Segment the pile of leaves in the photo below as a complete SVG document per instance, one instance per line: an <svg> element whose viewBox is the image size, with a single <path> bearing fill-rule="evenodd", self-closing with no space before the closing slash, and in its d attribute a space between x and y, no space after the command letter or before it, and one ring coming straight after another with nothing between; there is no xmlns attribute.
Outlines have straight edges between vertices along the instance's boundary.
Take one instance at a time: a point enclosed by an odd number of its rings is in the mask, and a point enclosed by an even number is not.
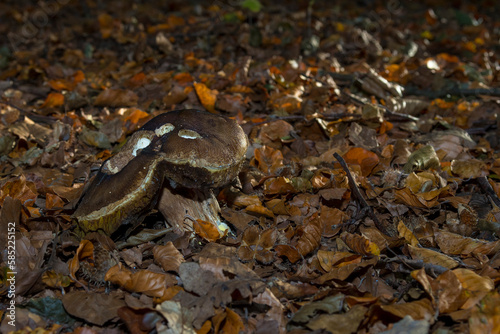
<svg viewBox="0 0 500 334"><path fill-rule="evenodd" d="M500 331L500 239L500 119L499 3L495 1L426 4L373 1L329 2L215 1L211 3L108 1L43 2L3 1L0 5L0 242L2 253L0 268L0 332L40 332L225 333L427 333L492 333ZM116 153L127 137L153 116L173 109L197 108L237 119L250 139L249 157L239 176L241 185L223 187L217 195L231 232L222 238L201 228L180 237L167 229L163 217L153 211L127 240L113 240L102 234L79 239L71 216L84 187L105 159ZM16 328L8 325L9 284L6 278L16 272ZM8 268L7 231L10 222L15 224L16 268Z"/></svg>

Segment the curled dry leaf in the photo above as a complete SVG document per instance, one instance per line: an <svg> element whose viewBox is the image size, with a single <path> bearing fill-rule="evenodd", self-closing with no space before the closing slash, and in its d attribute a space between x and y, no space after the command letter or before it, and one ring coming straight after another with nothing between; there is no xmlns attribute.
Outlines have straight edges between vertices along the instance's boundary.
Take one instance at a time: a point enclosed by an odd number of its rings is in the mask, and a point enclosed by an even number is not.
<svg viewBox="0 0 500 334"><path fill-rule="evenodd" d="M157 273L147 270L141 270L133 272L119 264L113 267L106 273L105 280L118 285L128 291L133 292L143 293L148 296L160 298L166 294L167 294L167 288L177 283L177 280L172 275Z"/></svg>
<svg viewBox="0 0 500 334"><path fill-rule="evenodd" d="M352 274L357 270L367 267L375 265L378 261L378 257L371 257L371 258L364 260L358 263L355 260L348 264L332 268L329 272L319 277L312 282L318 284L323 284L331 280L346 280Z"/></svg>
<svg viewBox="0 0 500 334"><path fill-rule="evenodd" d="M399 237L404 238L408 244L409 243L411 246L415 247L418 245L418 241L412 231L408 229L404 223L400 220L397 227L399 233Z"/></svg>
<svg viewBox="0 0 500 334"><path fill-rule="evenodd" d="M376 256L380 255L380 250L376 243L372 242L365 237L361 235L353 234L347 232L341 233L341 239L345 242L347 246L355 252L364 255L369 256L373 255Z"/></svg>
<svg viewBox="0 0 500 334"><path fill-rule="evenodd" d="M285 177L276 177L278 178L274 178L266 180L264 184L264 193L267 195L284 195L296 192L295 188L294 187L289 179Z"/></svg>
<svg viewBox="0 0 500 334"><path fill-rule="evenodd" d="M322 231L322 225L320 220L317 214L315 214L307 221L303 227L300 227L296 233L299 237L296 248L301 255L304 256L310 253L319 247Z"/></svg>
<svg viewBox="0 0 500 334"><path fill-rule="evenodd" d="M215 113L215 104L217 97L218 91L216 90L211 90L203 83L196 83L196 82L193 84L198 97L200 101L207 111L212 112L210 113Z"/></svg>
<svg viewBox="0 0 500 334"><path fill-rule="evenodd" d="M331 271L334 267L338 266L339 267L344 265L356 263L360 263L362 259L362 255L345 252L337 252L331 251L319 250L317 253L317 257L322 269L327 272Z"/></svg>
<svg viewBox="0 0 500 334"><path fill-rule="evenodd" d="M68 262L70 275L74 278L76 274L80 267L80 261L82 261L88 258L93 260L94 248L94 246L91 241L87 240L82 240L77 250L75 255L72 260L70 260L69 264Z"/></svg>
<svg viewBox="0 0 500 334"><path fill-rule="evenodd" d="M488 277L479 275L469 269L462 268L458 268L453 270L453 272L461 283L463 288L466 290L468 299L466 303L460 308L467 309L475 305L489 292L494 289L495 285L492 279Z"/></svg>
<svg viewBox="0 0 500 334"><path fill-rule="evenodd" d="M41 108L51 108L58 107L64 105L64 95L60 93L52 92L53 93L49 93L49 94L44 102L40 107Z"/></svg>
<svg viewBox="0 0 500 334"><path fill-rule="evenodd" d="M155 262L159 263L165 271L173 271L178 272L180 264L185 261L184 257L182 255L175 247L171 241L166 244L162 246L156 245L153 249L153 254Z"/></svg>
<svg viewBox="0 0 500 334"><path fill-rule="evenodd" d="M227 232L227 225L225 230L220 229L215 225L208 221L203 220L199 219L195 219L193 222L193 228L196 234L209 242L213 242L219 239L224 236Z"/></svg>
<svg viewBox="0 0 500 334"><path fill-rule="evenodd" d="M453 312L459 309L467 299L465 292L460 282L457 277L453 272L448 270L440 275L435 279L433 279L426 274L424 268L412 272L412 277L416 279L422 285L424 289L431 298L433 302L438 308L439 312L444 314Z"/></svg>

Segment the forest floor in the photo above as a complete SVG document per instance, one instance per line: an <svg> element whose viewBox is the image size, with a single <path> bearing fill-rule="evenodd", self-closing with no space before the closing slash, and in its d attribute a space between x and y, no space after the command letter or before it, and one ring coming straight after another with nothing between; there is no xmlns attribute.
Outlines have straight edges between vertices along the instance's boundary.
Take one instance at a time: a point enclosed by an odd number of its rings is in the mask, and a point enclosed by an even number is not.
<svg viewBox="0 0 500 334"><path fill-rule="evenodd" d="M0 7L0 332L5 333L293 333L500 333L500 43L500 3L496 1L350 2L310 1L118 1L1 1ZM249 138L249 149L237 181L216 190L222 219L231 229L221 234L214 225L195 217L186 217L192 227L182 235L171 230L157 208L152 208L131 234L97 232L81 235L82 223L73 215L83 192L105 160L116 154L134 131L158 114L181 109L200 109L234 119ZM135 174L122 183L134 182Z"/></svg>

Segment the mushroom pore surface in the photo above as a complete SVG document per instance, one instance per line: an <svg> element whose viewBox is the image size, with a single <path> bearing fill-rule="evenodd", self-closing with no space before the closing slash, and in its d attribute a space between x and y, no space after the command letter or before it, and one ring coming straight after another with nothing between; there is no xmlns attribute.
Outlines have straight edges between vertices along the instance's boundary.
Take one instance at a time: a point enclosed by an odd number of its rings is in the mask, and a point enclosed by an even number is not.
<svg viewBox="0 0 500 334"><path fill-rule="evenodd" d="M223 186L235 178L244 160L248 144L247 138L240 126L233 120L206 112L195 110L179 110L161 114L153 118L131 136L128 141L117 154L105 161L85 191L73 216L78 222L80 227L85 233L100 230L110 235L123 225L128 225L127 229L134 229L154 207L165 179L187 188L200 189Z"/></svg>

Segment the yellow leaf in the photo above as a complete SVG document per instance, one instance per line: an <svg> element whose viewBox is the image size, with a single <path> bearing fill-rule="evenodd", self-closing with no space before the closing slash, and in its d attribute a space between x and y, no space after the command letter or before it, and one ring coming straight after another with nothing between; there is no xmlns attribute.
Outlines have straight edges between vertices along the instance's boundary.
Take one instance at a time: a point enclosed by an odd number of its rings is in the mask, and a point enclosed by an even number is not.
<svg viewBox="0 0 500 334"><path fill-rule="evenodd" d="M416 247L419 243L413 232L408 229L404 223L400 220L397 227L399 234L400 237L405 239L410 245Z"/></svg>
<svg viewBox="0 0 500 334"><path fill-rule="evenodd" d="M196 81L193 85L200 101L207 111L212 112L210 113L215 113L215 102L217 97L218 91L216 90L210 90L205 84L201 83L196 83Z"/></svg>
<svg viewBox="0 0 500 334"><path fill-rule="evenodd" d="M438 265L448 269L452 269L458 266L458 262L446 255L430 249L424 248L413 247L412 245L407 245L411 256L414 259L422 260L423 262L435 265Z"/></svg>

